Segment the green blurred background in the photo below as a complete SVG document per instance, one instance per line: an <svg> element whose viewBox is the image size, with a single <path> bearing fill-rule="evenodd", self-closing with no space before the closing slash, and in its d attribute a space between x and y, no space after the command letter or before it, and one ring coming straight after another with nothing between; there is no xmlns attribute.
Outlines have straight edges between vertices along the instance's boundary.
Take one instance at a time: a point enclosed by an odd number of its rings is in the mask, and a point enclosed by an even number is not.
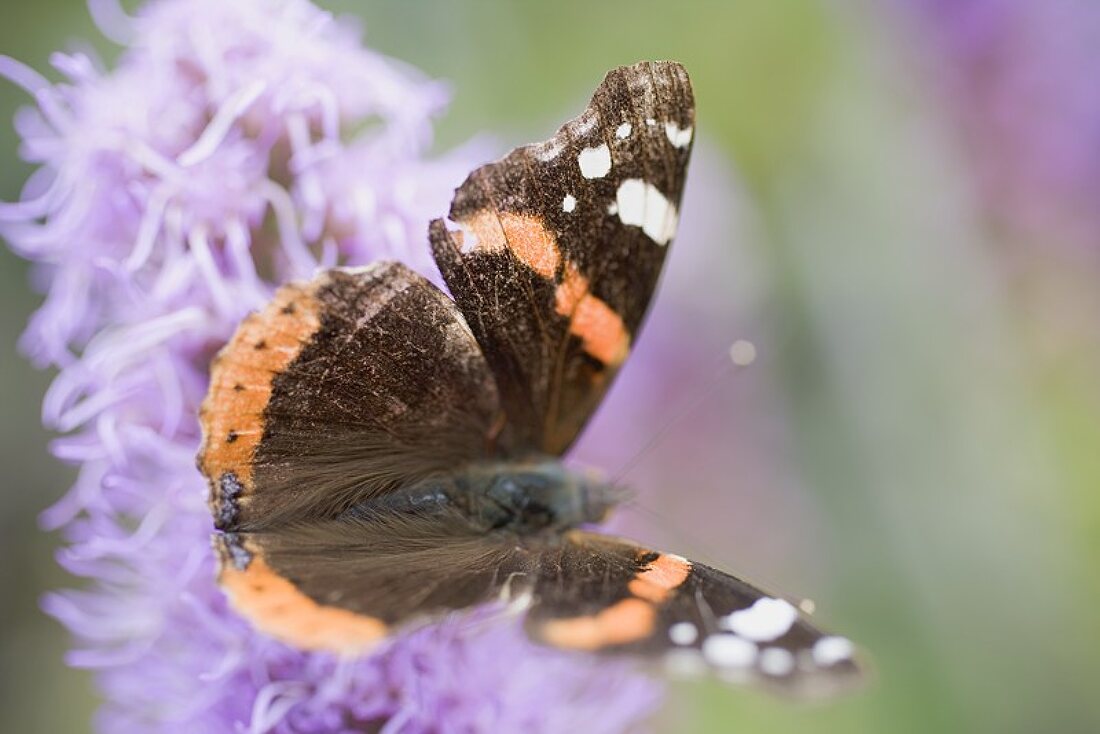
<svg viewBox="0 0 1100 734"><path fill-rule="evenodd" d="M875 678L864 693L821 705L794 705L710 683L678 684L656 726L668 732L1100 732L1100 626L1096 612L1100 596L1100 371L1100 268L1089 258L1008 234L977 203L963 145L925 63L920 39L886 3L773 0L662 2L561 0L541 3L477 1L348 2L322 4L364 18L368 44L452 81L456 99L439 132L443 146L488 129L511 142L540 136L581 105L604 69L645 57L682 60L694 76L701 136L735 167L762 226L746 247L759 262L773 359L795 441L787 461L814 490L821 544L800 575L798 559L776 559L729 539L740 568L813 596L831 626L857 637L874 660ZM15 342L35 304L24 262L0 250L0 378L4 409L0 430L0 546L4 592L0 597L0 732L88 732L95 698L89 676L63 666L66 634L36 608L41 592L68 584L51 559L57 540L37 530L36 515L60 496L73 477L48 456L38 408L50 376L34 371L16 352ZM5 6L0 51L44 70L50 51L89 39L109 58L82 2L44 0ZM7 122L0 127L0 199L15 200L28 169L16 160L16 138ZM0 86L0 119L7 121L25 98L9 84Z"/></svg>

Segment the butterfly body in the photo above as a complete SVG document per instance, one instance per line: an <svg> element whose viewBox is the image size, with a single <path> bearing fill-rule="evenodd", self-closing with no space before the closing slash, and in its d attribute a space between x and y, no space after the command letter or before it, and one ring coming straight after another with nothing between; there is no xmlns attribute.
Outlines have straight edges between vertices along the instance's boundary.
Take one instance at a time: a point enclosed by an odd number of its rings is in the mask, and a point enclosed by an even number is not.
<svg viewBox="0 0 1100 734"><path fill-rule="evenodd" d="M854 678L858 669L847 640L818 631L794 605L713 568L591 530L619 500L619 490L560 461L607 392L636 340L676 227L694 130L694 100L686 71L675 62L647 62L610 71L585 111L546 142L518 148L501 160L475 170L455 193L448 219L431 222L428 238L449 294L398 262L323 271L311 281L282 286L266 307L246 318L212 365L210 389L201 413L204 438L197 463L208 479L221 586L236 609L262 631L297 647L352 654L371 649L399 629L488 604L512 601L533 641L575 651L694 661L696 666L790 690L820 690Z"/></svg>
<svg viewBox="0 0 1100 734"><path fill-rule="evenodd" d="M546 458L540 461L478 463L449 474L429 478L411 486L356 505L345 512L346 516L366 517L394 513L411 517L438 516L456 513L466 521L474 532L514 533L521 536L539 533L558 533L585 524L599 523L606 518L618 494L612 487L593 478L570 471L559 461Z"/></svg>

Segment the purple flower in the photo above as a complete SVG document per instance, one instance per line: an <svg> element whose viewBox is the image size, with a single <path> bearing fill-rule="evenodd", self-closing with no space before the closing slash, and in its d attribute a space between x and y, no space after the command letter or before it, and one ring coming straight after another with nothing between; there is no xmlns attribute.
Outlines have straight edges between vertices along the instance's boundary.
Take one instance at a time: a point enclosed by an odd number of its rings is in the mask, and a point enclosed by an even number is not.
<svg viewBox="0 0 1100 734"><path fill-rule="evenodd" d="M1094 248L1100 241L1100 89L1095 76L1100 63L1100 4L1087 0L900 0L904 9L911 11L920 48L925 48L952 103L976 162L982 193L998 217L1026 235L1060 239Z"/></svg>
<svg viewBox="0 0 1100 734"><path fill-rule="evenodd" d="M635 497L613 517L613 530L753 579L769 573L773 578L806 579L816 575L806 567L816 536L811 487L786 458L795 453L777 378L781 329L769 322L766 294L762 287L772 275L754 247L762 244L762 226L722 152L703 138L697 141L686 181L680 226L644 328L612 390L580 439L571 459L602 468L623 479ZM737 370L730 359L730 346L740 339L752 344L759 355L751 368Z"/></svg>
<svg viewBox="0 0 1100 734"><path fill-rule="evenodd" d="M423 156L431 137L431 118L446 106L446 90L413 70L363 48L352 30L303 0L161 0L128 19L110 4L94 3L98 20L128 47L111 71L84 54L56 54L52 62L67 80L54 85L12 59L0 58L0 73L26 89L37 103L17 116L24 158L38 166L20 201L0 207L0 228L13 249L35 262L47 297L24 336L23 346L37 362L60 369L43 409L45 423L66 435L53 445L56 456L79 467L79 479L65 498L43 515L45 525L64 531L63 567L91 582L87 589L50 595L43 606L69 628L80 645L67 657L71 665L96 669L104 700L99 726L110 732L566 731L618 732L636 724L656 707L661 688L624 665L602 665L529 645L514 624L466 616L405 635L371 658L352 660L299 652L261 636L228 610L215 583L205 485L193 464L199 439L196 412L206 387L208 361L244 314L262 304L279 282L310 275L319 266L397 256L436 278L424 238L429 217L445 210L452 189L482 153L471 148L434 161Z"/></svg>

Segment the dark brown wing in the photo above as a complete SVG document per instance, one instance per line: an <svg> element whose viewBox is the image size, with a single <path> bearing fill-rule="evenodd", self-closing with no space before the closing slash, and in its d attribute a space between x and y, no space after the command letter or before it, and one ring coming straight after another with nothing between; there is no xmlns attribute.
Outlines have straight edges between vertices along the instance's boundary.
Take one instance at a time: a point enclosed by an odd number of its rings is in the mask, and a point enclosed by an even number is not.
<svg viewBox="0 0 1100 734"><path fill-rule="evenodd" d="M397 628L434 620L451 612L509 599L515 577L524 578L533 557L516 544L471 528L460 512L438 511L425 515L406 513L346 514L340 518L286 526L268 531L221 534L215 537L220 559L219 582L235 610L264 632L298 648L348 654L366 651Z"/></svg>
<svg viewBox="0 0 1100 734"><path fill-rule="evenodd" d="M337 518L265 531L217 535L221 566L218 579L234 608L262 631L299 648L347 653L366 651L396 629L434 620L449 613L487 605L527 609L525 626L533 640L566 650L639 657L666 663L675 672L713 672L732 682L758 682L781 691L804 694L832 692L860 679L851 642L819 631L789 602L766 594L731 576L673 555L651 551L618 539L573 530L561 538L518 538L475 528L461 512L438 508L421 513L348 512Z"/></svg>
<svg viewBox="0 0 1100 734"><path fill-rule="evenodd" d="M694 105L690 82L682 66L673 62L647 62L610 71L581 116L563 126L550 141L517 149L501 160L476 170L456 192L449 214L451 225L436 219L429 228L434 255L450 290L467 319L495 374L506 413L519 443L560 454L573 442L620 368L641 325L675 229L693 133Z"/></svg>
<svg viewBox="0 0 1100 734"><path fill-rule="evenodd" d="M539 559L532 606L526 621L529 634L538 641L561 648L607 653L626 653L662 659L679 670L716 672L728 680L759 682L783 690L801 693L829 692L859 678L851 642L818 630L791 602L770 595L730 575L674 555L652 551L615 538L574 531L567 534L562 545L545 551Z"/></svg>
<svg viewBox="0 0 1100 734"><path fill-rule="evenodd" d="M251 530L297 521L330 518L351 505L491 453L504 421L494 381L479 347L452 300L429 282L402 265L387 261L356 271L330 270L310 282L283 286L265 309L248 317L213 363L209 393L201 413L204 440L198 463L211 485L211 506L218 529Z"/></svg>

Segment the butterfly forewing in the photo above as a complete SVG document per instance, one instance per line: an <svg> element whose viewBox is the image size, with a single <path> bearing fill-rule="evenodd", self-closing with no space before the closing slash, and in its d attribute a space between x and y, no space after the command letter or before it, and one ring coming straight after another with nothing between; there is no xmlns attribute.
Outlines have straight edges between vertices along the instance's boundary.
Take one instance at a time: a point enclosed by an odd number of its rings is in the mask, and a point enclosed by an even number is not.
<svg viewBox="0 0 1100 734"><path fill-rule="evenodd" d="M588 108L546 142L516 149L502 160L476 170L456 192L448 221L434 221L429 232L438 265L480 344L496 377L505 411L519 441L543 451L560 454L572 443L610 385L637 336L678 221L680 201L694 130L694 101L684 68L674 62L648 62L613 70L596 91Z"/></svg>
<svg viewBox="0 0 1100 734"><path fill-rule="evenodd" d="M502 416L494 381L479 347L452 301L429 281L399 263L379 263L358 271L330 270L310 282L284 285L266 308L248 318L213 363L210 391L202 412L204 439L198 463L210 482L212 509L219 529L248 530L334 516L355 503L486 456L501 440Z"/></svg>

